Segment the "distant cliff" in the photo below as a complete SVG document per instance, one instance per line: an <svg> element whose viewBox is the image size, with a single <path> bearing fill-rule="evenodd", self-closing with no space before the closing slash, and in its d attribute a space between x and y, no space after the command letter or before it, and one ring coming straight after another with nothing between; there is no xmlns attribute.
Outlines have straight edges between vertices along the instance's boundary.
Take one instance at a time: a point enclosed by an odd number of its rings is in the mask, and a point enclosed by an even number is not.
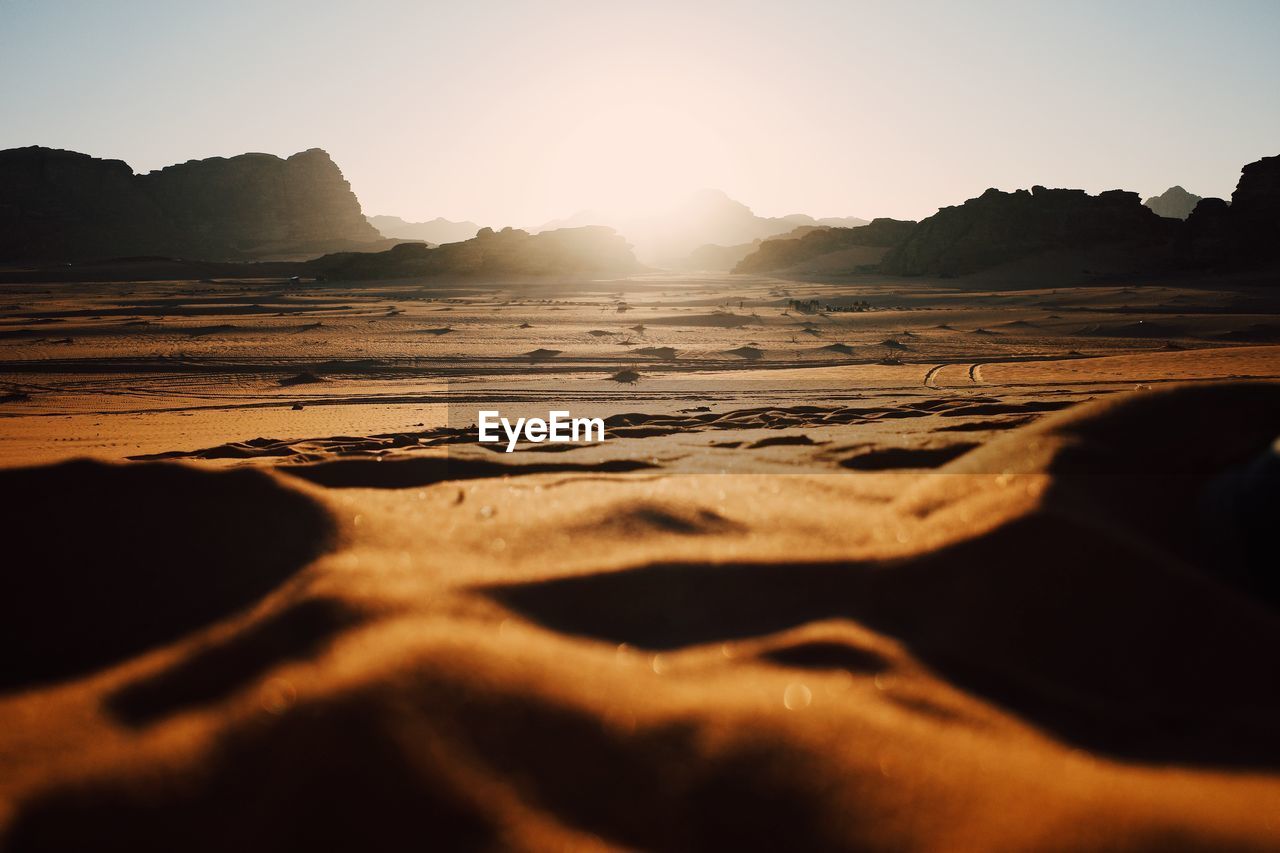
<svg viewBox="0 0 1280 853"><path fill-rule="evenodd" d="M1160 217L1186 220L1202 197L1190 193L1180 186L1173 186L1160 195L1149 198L1144 201L1144 205L1153 210Z"/></svg>
<svg viewBox="0 0 1280 853"><path fill-rule="evenodd" d="M763 240L755 250L740 261L732 271L736 273L759 273L783 270L836 253L846 253L844 266L850 271L856 267L876 263L887 250L902 243L911 233L917 223L886 218L877 218L868 224L849 228L840 227L811 229L801 234ZM854 248L882 250L878 252L848 253Z"/></svg>
<svg viewBox="0 0 1280 853"><path fill-rule="evenodd" d="M336 164L321 149L311 149L284 159L263 153L191 161L139 176L121 160L105 160L74 152L38 147L0 150L0 260L69 261L136 255L160 255L212 261L298 258L346 249L375 248L390 245L364 218L359 203Z"/></svg>
<svg viewBox="0 0 1280 853"><path fill-rule="evenodd" d="M396 216L372 216L367 219L384 237L411 240L422 240L436 245L467 240L473 238L481 227L476 223L468 221L453 221L442 218L438 218L425 222L410 222Z"/></svg>
<svg viewBox="0 0 1280 853"><path fill-rule="evenodd" d="M499 232L483 227L473 239L432 247L419 243L407 243L379 253L343 253L326 256L307 263L309 273L331 279L360 280L438 276L481 277L562 275L577 276L626 274L638 271L640 267L626 241L610 228L591 226L553 230L532 235L522 230L506 228Z"/></svg>
<svg viewBox="0 0 1280 853"><path fill-rule="evenodd" d="M1218 266L1240 268L1280 265L1280 155L1260 159L1244 166L1230 204L1221 199L1207 198L1200 201L1188 219L1178 241L1179 259L1190 266Z"/></svg>
<svg viewBox="0 0 1280 853"><path fill-rule="evenodd" d="M1154 246L1172 241L1179 224L1160 217L1142 204L1137 193L1114 190L1091 196L1082 190L1037 188L1006 193L993 188L959 206L945 207L919 223L908 237L882 260L881 272L903 275L959 275L991 267L1004 262L1055 249L1075 249L1106 245Z"/></svg>

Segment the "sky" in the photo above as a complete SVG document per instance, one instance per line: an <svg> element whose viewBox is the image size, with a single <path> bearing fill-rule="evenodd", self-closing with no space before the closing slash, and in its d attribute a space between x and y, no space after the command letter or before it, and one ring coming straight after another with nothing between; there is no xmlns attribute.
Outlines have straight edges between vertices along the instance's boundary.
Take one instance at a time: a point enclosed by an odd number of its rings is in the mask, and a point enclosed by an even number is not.
<svg viewBox="0 0 1280 853"><path fill-rule="evenodd" d="M700 188L719 188L761 214L918 218L996 187L1006 190L1041 185L1155 194L1176 183L1199 195L1229 196L1243 164L1280 151L1280 2L981 2L655 1L643 2L322 2L0 0L0 148L38 144L124 160L140 173L191 159L255 151L285 155L316 146L330 152L368 213L528 227L584 209L643 211L659 209Z"/></svg>

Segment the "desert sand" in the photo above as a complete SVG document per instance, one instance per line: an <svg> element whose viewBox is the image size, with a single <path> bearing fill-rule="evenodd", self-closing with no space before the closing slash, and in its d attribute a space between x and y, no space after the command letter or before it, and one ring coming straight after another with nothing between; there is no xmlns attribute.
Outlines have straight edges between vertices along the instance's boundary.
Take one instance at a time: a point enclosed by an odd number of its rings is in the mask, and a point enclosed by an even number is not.
<svg viewBox="0 0 1280 853"><path fill-rule="evenodd" d="M6 569L0 576L0 844L6 849L263 849L506 849L1265 850L1280 847L1280 611L1272 569L1280 386L1280 338L1275 291L1184 279L1026 290L961 288L949 281L652 275L616 281L342 285L230 280L5 285L0 323L0 454ZM609 439L587 446L530 445L507 455L474 442L477 409L543 414L553 404L607 420ZM801 314L793 299L870 309Z"/></svg>

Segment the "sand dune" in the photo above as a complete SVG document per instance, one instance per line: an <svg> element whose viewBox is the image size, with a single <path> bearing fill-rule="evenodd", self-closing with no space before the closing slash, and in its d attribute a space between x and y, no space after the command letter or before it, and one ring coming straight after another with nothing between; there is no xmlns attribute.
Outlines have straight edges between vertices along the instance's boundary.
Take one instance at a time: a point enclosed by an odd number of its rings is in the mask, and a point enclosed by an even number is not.
<svg viewBox="0 0 1280 853"><path fill-rule="evenodd" d="M1275 592L1249 553L1224 546L1267 535L1235 501L1198 497L1240 493L1227 474L1265 451L1280 428L1280 387L1229 383L1131 393L1044 417L928 471L793 476L625 474L536 466L511 479L503 467L437 475L412 459L219 472L167 463L81 463L0 472L0 486L24 499L6 518L5 693L0 702L3 836L7 849L88 848L106 836L132 849L169 849L179 833L190 849L437 846L802 849L1266 849L1278 845L1280 671L1264 652L1280 641ZM60 626L117 641L86 645Z"/></svg>
<svg viewBox="0 0 1280 853"><path fill-rule="evenodd" d="M0 319L0 487L15 506L0 518L7 553L0 580L0 848L18 850L120 848L375 849L1270 849L1280 846L1280 673L1267 654L1280 637L1271 545L1280 422L1280 353L1258 318L1276 310L1273 295L1198 287L959 291L947 284L653 276L622 281L293 287L260 281L18 286ZM522 417L562 407L607 422L607 440L583 445L523 444L512 454L474 441L479 407ZM860 309L792 313L789 299Z"/></svg>

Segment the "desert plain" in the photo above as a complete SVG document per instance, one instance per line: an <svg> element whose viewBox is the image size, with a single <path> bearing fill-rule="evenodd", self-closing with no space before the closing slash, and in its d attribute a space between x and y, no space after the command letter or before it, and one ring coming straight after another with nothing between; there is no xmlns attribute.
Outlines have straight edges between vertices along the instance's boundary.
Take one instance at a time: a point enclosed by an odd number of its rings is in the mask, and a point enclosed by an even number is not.
<svg viewBox="0 0 1280 853"><path fill-rule="evenodd" d="M1263 281L1179 275L1027 287L1006 280L652 273L628 278L342 282L243 279L9 282L0 295L0 449L7 560L0 597L0 844L11 850L92 848L103 837L133 849L402 849L407 839L434 839L442 849L1274 849L1280 845L1280 635L1271 507L1280 419L1280 296ZM606 420L605 442L522 445L513 454L475 441L478 410L539 416L554 408Z"/></svg>

